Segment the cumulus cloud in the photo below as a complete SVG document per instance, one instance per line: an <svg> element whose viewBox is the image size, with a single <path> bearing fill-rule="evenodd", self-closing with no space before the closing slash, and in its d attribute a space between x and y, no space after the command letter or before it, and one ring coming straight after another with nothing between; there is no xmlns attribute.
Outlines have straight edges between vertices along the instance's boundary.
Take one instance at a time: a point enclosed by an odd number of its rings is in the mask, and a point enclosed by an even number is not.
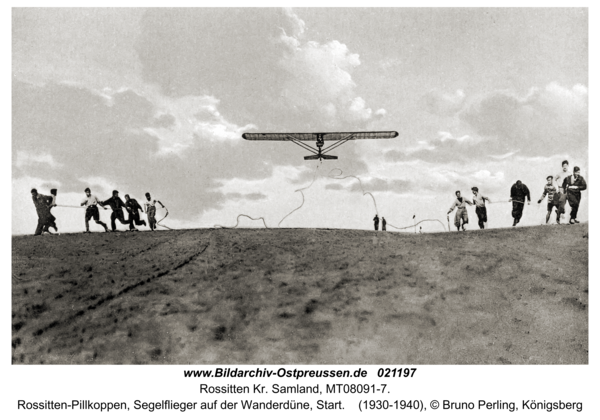
<svg viewBox="0 0 600 420"><path fill-rule="evenodd" d="M430 113L442 116L452 116L462 109L466 96L464 92L460 89L452 93L444 93L437 90L431 90L423 97L427 108Z"/></svg>
<svg viewBox="0 0 600 420"><path fill-rule="evenodd" d="M486 137L490 152L499 154L518 149L527 154L544 153L582 149L587 149L588 133L588 89L582 85L576 85L569 89L556 83L550 83L543 89L532 88L526 95L520 96L510 92L494 92L480 98L472 103L460 113L460 119L470 125L478 135Z"/></svg>
<svg viewBox="0 0 600 420"><path fill-rule="evenodd" d="M352 78L352 71L361 64L358 54L350 52L346 45L336 40L325 43L313 41L304 41L304 23L292 12L288 10L287 15L294 24L295 30L289 35L283 30L280 36L280 41L286 48L278 64L289 74L283 85L283 95L289 108L295 112L309 114L314 123L323 127L336 127L342 124L350 124L355 127L365 123L375 117L385 116L385 109L374 111L366 105L366 101L355 93L356 84Z"/></svg>
<svg viewBox="0 0 600 420"><path fill-rule="evenodd" d="M409 147L402 151L398 150L392 150L385 153L385 160L390 161L422 160L429 162L445 162L454 161L479 160L486 157L480 153L481 140L468 135L464 135L458 137L447 131L439 131L436 138L417 142L415 146Z"/></svg>
<svg viewBox="0 0 600 420"><path fill-rule="evenodd" d="M28 166L43 164L49 165L52 168L56 168L62 165L55 161L51 154L47 153L38 153L20 150L18 150L16 159L15 164L18 168L22 168Z"/></svg>
<svg viewBox="0 0 600 420"><path fill-rule="evenodd" d="M242 133L257 128L252 123L241 127L227 121L220 113L217 108L219 101L211 96L187 96L179 98L171 98L160 95L157 99L157 108L155 120L159 125L146 127L142 130L159 139L159 153L163 154L168 153L182 154L197 141L236 141L240 140Z"/></svg>

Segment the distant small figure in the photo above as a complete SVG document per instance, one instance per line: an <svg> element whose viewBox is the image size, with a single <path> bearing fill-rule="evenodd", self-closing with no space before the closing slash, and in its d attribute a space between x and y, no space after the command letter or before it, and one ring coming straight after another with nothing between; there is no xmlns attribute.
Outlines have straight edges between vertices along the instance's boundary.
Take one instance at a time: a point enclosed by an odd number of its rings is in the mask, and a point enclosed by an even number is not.
<svg viewBox="0 0 600 420"><path fill-rule="evenodd" d="M379 223L379 218L377 214L376 214L373 220L374 222L374 227L376 231L378 231Z"/></svg>
<svg viewBox="0 0 600 420"><path fill-rule="evenodd" d="M422 234L422 226L420 226L419 229L419 233Z"/></svg>
<svg viewBox="0 0 600 420"><path fill-rule="evenodd" d="M37 193L39 192L35 188L31 190L32 199L35 206L38 217L38 223L35 231L34 236L38 236L42 234L48 221L50 213L49 210L49 203L51 203L51 197Z"/></svg>
<svg viewBox="0 0 600 420"><path fill-rule="evenodd" d="M473 198L473 202L476 207L476 213L478 217L478 224L481 230L487 228L487 209L485 204L485 200L490 201L488 197L484 197L483 195L479 193L478 187L474 186L476 187L472 187Z"/></svg>
<svg viewBox="0 0 600 420"><path fill-rule="evenodd" d="M559 211L560 201L560 194L557 189L553 184L554 177L550 175L546 179L547 183L544 187L543 193L541 197L538 201L538 205L542 202L546 195L548 196L547 207L546 224L548 224L553 208L556 208L556 220L557 224L560 224L560 218L561 214Z"/></svg>
<svg viewBox="0 0 600 420"><path fill-rule="evenodd" d="M524 206L525 200L527 197L527 204L530 205L531 201L529 188L519 180L511 187L509 203L511 200L513 204L512 216L514 220L513 227L517 225L522 217Z"/></svg>
<svg viewBox="0 0 600 420"><path fill-rule="evenodd" d="M115 220L119 220L120 224L129 224L129 220L125 220L124 216L124 212L125 204L119 196L117 190L113 190L112 197L100 203L101 206L109 205L112 209L111 218L111 226L112 232L117 232Z"/></svg>
<svg viewBox="0 0 600 420"><path fill-rule="evenodd" d="M146 192L145 196L147 200L145 204L146 211L148 219L149 226L153 232L156 228L156 224L157 222L155 217L156 213L156 203L160 204L162 208L166 208L160 201L156 199L152 199L150 193Z"/></svg>
<svg viewBox="0 0 600 420"><path fill-rule="evenodd" d="M587 190L587 185L585 179L580 174L580 168L576 165L573 170L573 175L569 176L564 179L562 187L567 193L567 198L571 208L570 219L570 224L579 223L577 219L577 214L581 199L581 191Z"/></svg>
<svg viewBox="0 0 600 420"><path fill-rule="evenodd" d="M382 217L382 231L386 231L386 227L387 223L384 217Z"/></svg>
<svg viewBox="0 0 600 420"><path fill-rule="evenodd" d="M458 232L462 228L463 231L466 231L465 225L468 224L468 215L466 207L466 204L473 205L470 201L463 198L460 191L455 191L456 198L451 207L447 213L448 215L456 208L455 219L454 223Z"/></svg>
<svg viewBox="0 0 600 420"><path fill-rule="evenodd" d="M125 205L129 213L129 225L130 231L138 231L134 226L134 222L137 227L141 225L146 226L146 222L140 219L139 211L144 212L140 204L136 200L132 198L127 194L124 196L126 200Z"/></svg>
<svg viewBox="0 0 600 420"><path fill-rule="evenodd" d="M95 223L101 225L105 230L105 232L108 232L108 226L100 220L99 210L97 206L100 205L100 202L96 196L91 194L90 188L86 188L84 191L87 197L83 199L80 206L86 206L85 217L85 225L86 229L84 233L90 233L89 226L89 220L93 218Z"/></svg>

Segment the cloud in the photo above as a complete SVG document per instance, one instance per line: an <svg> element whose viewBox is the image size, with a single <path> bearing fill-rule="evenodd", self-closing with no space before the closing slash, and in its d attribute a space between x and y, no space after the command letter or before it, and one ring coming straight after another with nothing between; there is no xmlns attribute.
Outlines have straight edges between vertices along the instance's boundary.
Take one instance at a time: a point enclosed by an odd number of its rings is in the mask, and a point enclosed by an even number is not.
<svg viewBox="0 0 600 420"><path fill-rule="evenodd" d="M373 118L385 116L385 110L381 109L374 111L366 105L366 101L355 93L356 84L352 78L352 71L361 64L358 54L350 52L346 45L336 40L325 43L313 41L304 41L304 25L298 24L299 18L291 12L286 12L291 21L296 23L295 27L302 30L296 30L289 35L284 30L280 35L279 40L286 48L278 63L280 67L286 71L288 75L283 85L283 96L288 109L296 114L311 118L313 126L330 129L344 126L360 127Z"/></svg>
<svg viewBox="0 0 600 420"><path fill-rule="evenodd" d="M360 177L361 182L355 179L351 179L352 184L349 189L350 191L367 192L390 192L402 194L410 191L413 187L413 183L404 179L394 179L372 178ZM330 182L325 186L325 189L332 190L340 190L344 188L340 182L348 181L348 179L344 180L341 180L336 183Z"/></svg>
<svg viewBox="0 0 600 420"><path fill-rule="evenodd" d="M430 162L436 162L440 163L454 161L481 160L485 158L480 149L482 146L481 139L465 135L458 137L449 132L444 131L440 131L434 139L417 142L415 146L407 148L403 151L395 150L391 150L385 153L385 160L394 162L398 161L419 160Z"/></svg>
<svg viewBox="0 0 600 420"><path fill-rule="evenodd" d="M466 96L464 92L460 89L450 94L441 92L437 90L431 90L423 97L428 111L433 114L443 116L452 116L462 109Z"/></svg>
<svg viewBox="0 0 600 420"><path fill-rule="evenodd" d="M51 154L47 153L37 153L19 150L18 149L15 165L19 168L41 164L45 164L50 166L52 168L56 168L62 166L61 164L57 163L54 159Z"/></svg>
<svg viewBox="0 0 600 420"><path fill-rule="evenodd" d="M473 102L459 114L460 119L473 128L478 135L486 138L489 153L501 154L519 149L526 154L546 154L579 149L587 149L588 135L588 89L582 85L576 85L571 88L566 88L554 82L549 84L543 89L532 88L524 97L511 92L499 91L484 96Z"/></svg>

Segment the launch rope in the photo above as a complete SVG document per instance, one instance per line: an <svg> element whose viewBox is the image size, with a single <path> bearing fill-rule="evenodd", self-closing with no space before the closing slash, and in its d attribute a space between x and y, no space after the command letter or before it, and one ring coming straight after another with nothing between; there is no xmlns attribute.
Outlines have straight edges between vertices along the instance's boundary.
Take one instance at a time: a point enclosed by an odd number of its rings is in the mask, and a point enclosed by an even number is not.
<svg viewBox="0 0 600 420"><path fill-rule="evenodd" d="M365 192L364 188L363 188L361 179L356 176L350 175L342 177L343 172L342 170L338 168L334 168L329 172L328 177L333 179L340 180L346 179L349 178L354 178L358 180L363 196L368 194L372 199L376 210L376 214L379 214L376 201L374 196L369 192ZM334 171L339 171L339 175L334 175L330 174Z"/></svg>
<svg viewBox="0 0 600 420"><path fill-rule="evenodd" d="M424 219L415 224L409 226L403 227L397 227L393 225L388 222L386 225L386 226L390 226L396 229L401 230L407 229L413 227L415 227L424 222L432 221L436 221L440 223L445 231L445 225L438 219Z"/></svg>
<svg viewBox="0 0 600 420"><path fill-rule="evenodd" d="M307 186L296 190L293 192L300 192L302 196L302 202L299 207L298 207L294 209L283 217L278 224L278 227L280 227L281 223L289 216L293 213L298 210L304 205L305 199L304 195L303 190L309 189L314 183L315 182L319 167L320 167L321 163L322 162L319 162L315 169L313 176L312 182Z"/></svg>
<svg viewBox="0 0 600 420"><path fill-rule="evenodd" d="M265 227L265 228L269 228L268 227L264 218L262 217L254 218L250 216L243 214L239 214L237 217L236 221L236 225L231 227L219 225L214 225L215 228L220 228L231 229L236 228L239 224L239 220L241 216L248 218L252 220L262 220Z"/></svg>
<svg viewBox="0 0 600 420"><path fill-rule="evenodd" d="M169 212L167 208L165 207L166 212L165 216L160 219L160 220L156 222L156 225L159 226L166 228L170 230L174 230L173 229L165 225L159 223L163 220L169 215Z"/></svg>

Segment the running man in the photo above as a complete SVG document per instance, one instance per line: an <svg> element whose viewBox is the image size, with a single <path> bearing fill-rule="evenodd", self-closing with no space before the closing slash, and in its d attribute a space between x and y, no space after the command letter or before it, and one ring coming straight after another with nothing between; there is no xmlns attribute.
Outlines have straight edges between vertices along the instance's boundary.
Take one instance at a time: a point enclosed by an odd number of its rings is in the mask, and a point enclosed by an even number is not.
<svg viewBox="0 0 600 420"><path fill-rule="evenodd" d="M573 174L565 178L562 185L563 190L567 192L568 201L571 208L569 224L580 223L577 219L577 214L581 199L581 191L587 190L587 185L585 179L580 174L580 167L575 166L573 170Z"/></svg>
<svg viewBox="0 0 600 420"><path fill-rule="evenodd" d="M132 198L127 194L125 196L126 201L125 202L125 206L129 213L129 225L130 231L135 231L139 230L134 227L134 221L137 226L143 225L146 226L146 221L140 220L140 216L139 211L144 212L140 204L136 200Z"/></svg>
<svg viewBox="0 0 600 420"><path fill-rule="evenodd" d="M148 191L145 195L147 200L145 204L146 211L148 219L149 226L153 232L156 228L156 224L157 222L155 217L156 215L156 203L160 204L162 208L166 208L160 201L156 199L152 199L150 194Z"/></svg>
<svg viewBox="0 0 600 420"><path fill-rule="evenodd" d="M511 187L510 197L509 202L512 201L513 205L512 216L514 220L513 227L517 225L522 217L524 208L525 198L527 198L527 204L530 205L531 201L529 188L519 180Z"/></svg>
<svg viewBox="0 0 600 420"><path fill-rule="evenodd" d="M565 207L567 200L567 192L563 188L563 183L565 178L572 175L571 171L569 169L569 163L566 159L562 163L562 171L557 174L554 179L558 188L558 197L557 199L559 204L557 209L557 213L558 217L563 218L565 213Z"/></svg>
<svg viewBox="0 0 600 420"><path fill-rule="evenodd" d="M387 223L384 217L382 217L382 231L386 231L386 227Z"/></svg>
<svg viewBox="0 0 600 420"><path fill-rule="evenodd" d="M34 236L39 236L46 230L46 226L49 222L49 216L51 215L49 211L49 203L51 203L51 197L37 193L39 192L35 188L31 190L32 199L35 206L38 217L38 223L35 231Z"/></svg>
<svg viewBox="0 0 600 420"><path fill-rule="evenodd" d="M113 190L112 197L98 204L102 206L108 205L112 208L111 219L111 226L112 232L117 232L115 220L119 220L120 224L129 224L129 220L124 220L124 212L125 204L118 195L118 190Z"/></svg>
<svg viewBox="0 0 600 420"><path fill-rule="evenodd" d="M374 222L374 230L377 231L378 231L379 225L379 218L377 214L376 214L373 220Z"/></svg>
<svg viewBox="0 0 600 420"><path fill-rule="evenodd" d="M462 227L462 231L466 231L465 225L468 224L468 213L466 208L466 204L473 205L470 201L463 198L460 191L455 191L456 198L448 212L448 216L456 207L455 219L454 224L459 232Z"/></svg>
<svg viewBox="0 0 600 420"><path fill-rule="evenodd" d="M548 196L547 207L546 224L548 224L553 208L556 208L556 214L557 212L556 220L557 224L560 224L560 214L558 210L559 206L559 198L560 196L557 192L557 188L553 184L554 177L550 175L545 179L547 179L547 183L544 187L543 193L541 197L538 201L538 205L542 202L546 195Z"/></svg>
<svg viewBox="0 0 600 420"><path fill-rule="evenodd" d="M52 216L51 209L56 206L56 199L57 189L50 189L50 197L48 201L48 215L46 223L43 230L43 233L51 233L49 230L50 227L54 228L55 232L58 232L55 216Z"/></svg>
<svg viewBox="0 0 600 420"><path fill-rule="evenodd" d="M473 199L473 203L476 207L476 212L478 219L478 224L481 230L487 228L487 209L485 203L486 200L489 201L491 200L487 197L486 197L481 194L479 194L478 187L472 187Z"/></svg>
<svg viewBox="0 0 600 420"><path fill-rule="evenodd" d="M89 220L93 218L96 224L101 225L105 230L105 232L108 232L108 228L106 224L101 221L99 213L98 206L100 202L96 196L91 194L90 188L86 188L84 191L87 197L81 201L81 206L86 206L85 217L85 225L86 229L83 233L91 233L89 229Z"/></svg>

